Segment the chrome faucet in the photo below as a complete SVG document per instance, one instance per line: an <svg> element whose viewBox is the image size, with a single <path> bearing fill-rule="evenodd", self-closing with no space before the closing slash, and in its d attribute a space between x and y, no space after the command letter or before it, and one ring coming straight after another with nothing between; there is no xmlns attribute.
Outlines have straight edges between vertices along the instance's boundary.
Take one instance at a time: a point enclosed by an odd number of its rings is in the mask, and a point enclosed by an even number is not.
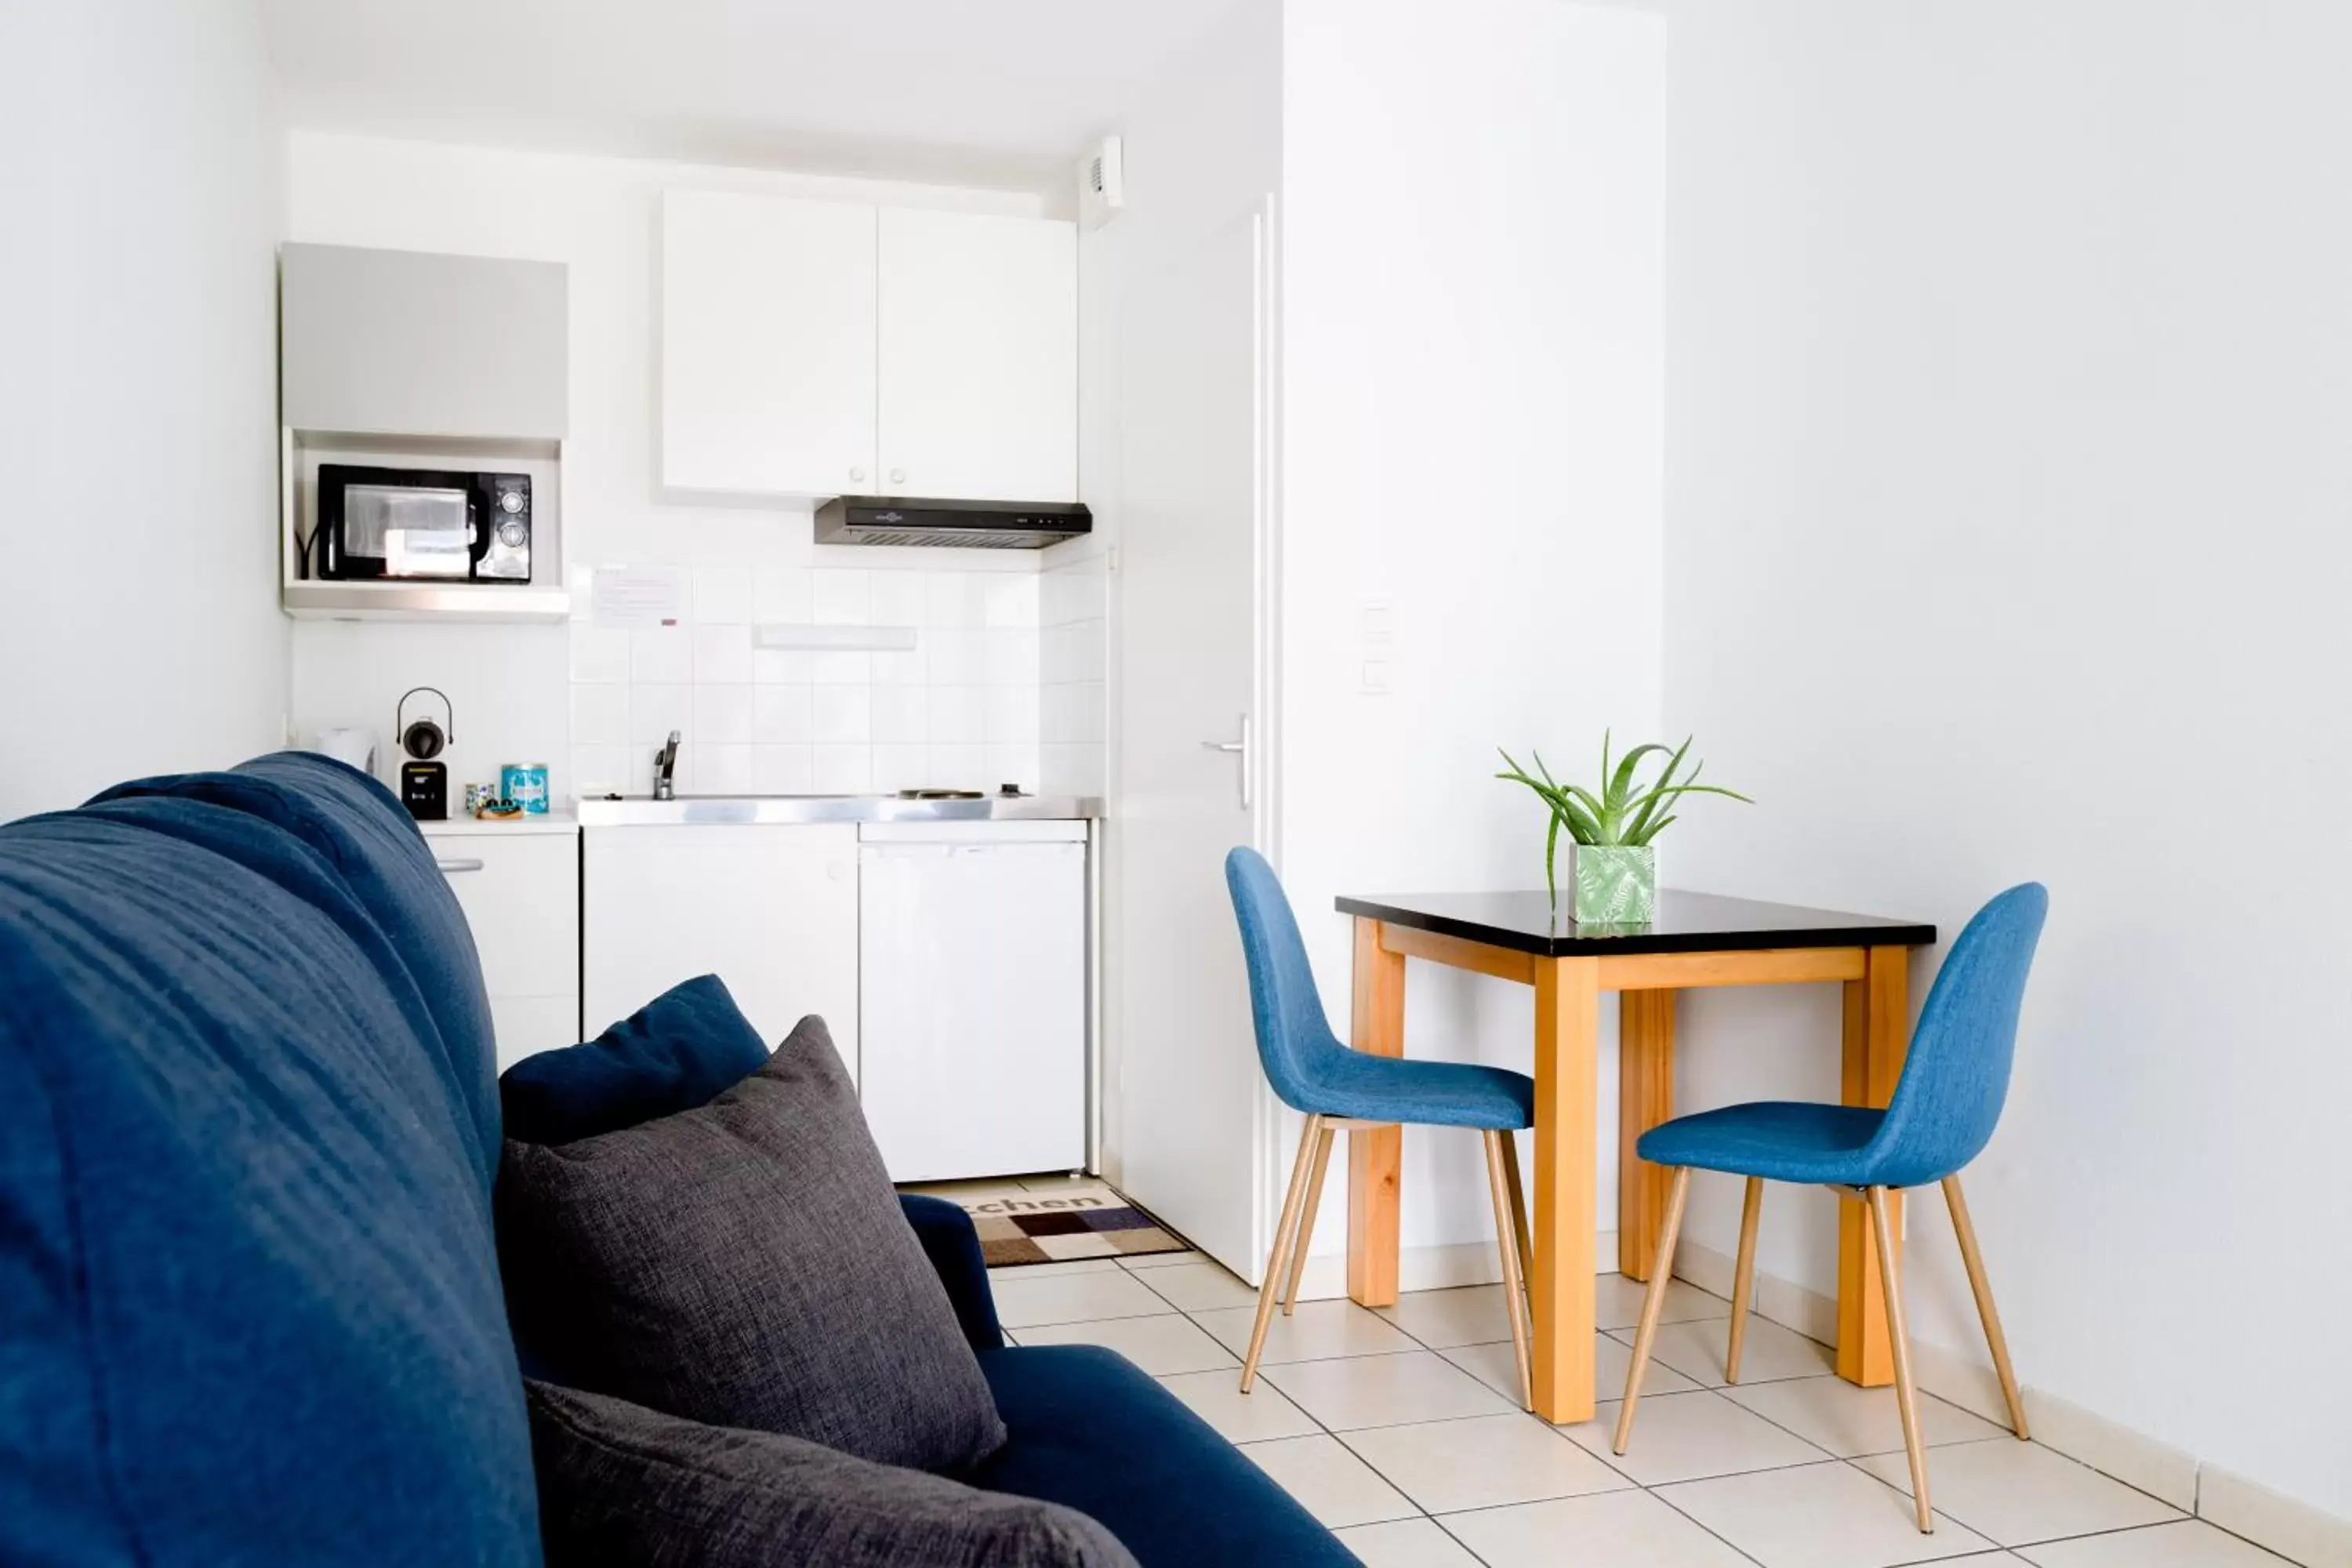
<svg viewBox="0 0 2352 1568"><path fill-rule="evenodd" d="M667 742L656 754L653 795L656 800L669 800L674 798L674 773L677 755L681 738L680 731L674 730L668 735Z"/></svg>

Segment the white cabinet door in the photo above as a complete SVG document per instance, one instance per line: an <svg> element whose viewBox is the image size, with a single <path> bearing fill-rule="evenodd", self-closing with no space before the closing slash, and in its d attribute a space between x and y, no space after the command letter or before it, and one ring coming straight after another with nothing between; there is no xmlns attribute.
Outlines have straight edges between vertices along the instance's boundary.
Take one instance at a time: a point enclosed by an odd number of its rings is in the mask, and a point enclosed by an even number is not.
<svg viewBox="0 0 2352 1568"><path fill-rule="evenodd" d="M578 971L577 841L568 834L521 835L504 840L478 835L436 837L431 840L434 854L467 917L481 963L485 988L492 996L546 996L576 994Z"/></svg>
<svg viewBox="0 0 2352 1568"><path fill-rule="evenodd" d="M1078 1169L1087 1161L1087 847L1081 837L1066 842L867 842L861 851L862 1100L866 1117L894 1182L937 1181Z"/></svg>
<svg viewBox="0 0 2352 1568"><path fill-rule="evenodd" d="M876 454L876 210L869 206L709 192L670 191L664 196L661 301L662 481L668 488L703 491L820 496L871 492Z"/></svg>
<svg viewBox="0 0 2352 1568"><path fill-rule="evenodd" d="M571 1045L580 1040L579 844L569 833L517 833L509 838L484 833L433 834L428 842L467 919L478 952L492 1016L498 1067L502 1070L526 1055Z"/></svg>
<svg viewBox="0 0 2352 1568"><path fill-rule="evenodd" d="M880 215L879 371L881 480L877 493L941 498L1073 502L1077 499L1076 247L1075 226L1060 221L885 208Z"/></svg>
<svg viewBox="0 0 2352 1568"><path fill-rule="evenodd" d="M579 1041L579 999L576 994L569 996L525 997L494 995L488 999L496 1042L496 1064L499 1073L528 1056L572 1045Z"/></svg>
<svg viewBox="0 0 2352 1568"><path fill-rule="evenodd" d="M632 1014L668 987L701 973L717 973L763 1038L772 1047L806 1014L822 1015L854 1079L858 1064L857 840L854 824L803 826L634 826L583 828L583 974L585 1026L591 1035Z"/></svg>

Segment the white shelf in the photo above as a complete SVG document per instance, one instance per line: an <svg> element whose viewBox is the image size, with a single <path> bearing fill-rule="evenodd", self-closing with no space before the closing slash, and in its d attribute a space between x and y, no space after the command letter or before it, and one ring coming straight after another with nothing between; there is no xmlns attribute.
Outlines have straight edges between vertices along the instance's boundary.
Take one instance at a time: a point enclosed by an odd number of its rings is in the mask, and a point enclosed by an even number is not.
<svg viewBox="0 0 2352 1568"><path fill-rule="evenodd" d="M432 621L490 624L554 623L569 619L572 595L563 586L507 585L474 583L442 584L349 581L300 581L281 585L281 603L286 614L296 619Z"/></svg>

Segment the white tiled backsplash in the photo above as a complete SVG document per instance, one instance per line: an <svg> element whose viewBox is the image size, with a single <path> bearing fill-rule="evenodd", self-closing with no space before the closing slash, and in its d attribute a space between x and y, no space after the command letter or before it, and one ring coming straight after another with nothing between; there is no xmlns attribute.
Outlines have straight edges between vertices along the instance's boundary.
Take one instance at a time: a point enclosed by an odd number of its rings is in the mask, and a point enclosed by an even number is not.
<svg viewBox="0 0 2352 1568"><path fill-rule="evenodd" d="M1040 574L1040 763L1045 793L1099 795L1106 793L1106 562L1097 553L1047 570Z"/></svg>
<svg viewBox="0 0 2352 1568"><path fill-rule="evenodd" d="M634 630L595 626L589 592L576 592L570 650L571 773L580 795L649 791L654 753L672 729L683 733L676 780L679 793L849 793L926 786L1100 792L1102 777L1102 581L1083 563L1045 573L856 569L776 564L676 566L687 614L679 626ZM755 649L754 626L804 624L915 627L916 647L903 652Z"/></svg>

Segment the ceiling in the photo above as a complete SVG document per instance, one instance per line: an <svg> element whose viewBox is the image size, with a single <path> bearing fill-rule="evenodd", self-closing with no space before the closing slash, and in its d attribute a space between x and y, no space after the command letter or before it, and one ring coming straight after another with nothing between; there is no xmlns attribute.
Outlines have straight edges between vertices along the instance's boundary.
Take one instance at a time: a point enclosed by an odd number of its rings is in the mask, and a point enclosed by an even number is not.
<svg viewBox="0 0 2352 1568"><path fill-rule="evenodd" d="M1112 131L1167 67L1183 61L1244 0L261 0L290 124L425 139L755 165L1029 189L1061 180L1090 139Z"/></svg>

